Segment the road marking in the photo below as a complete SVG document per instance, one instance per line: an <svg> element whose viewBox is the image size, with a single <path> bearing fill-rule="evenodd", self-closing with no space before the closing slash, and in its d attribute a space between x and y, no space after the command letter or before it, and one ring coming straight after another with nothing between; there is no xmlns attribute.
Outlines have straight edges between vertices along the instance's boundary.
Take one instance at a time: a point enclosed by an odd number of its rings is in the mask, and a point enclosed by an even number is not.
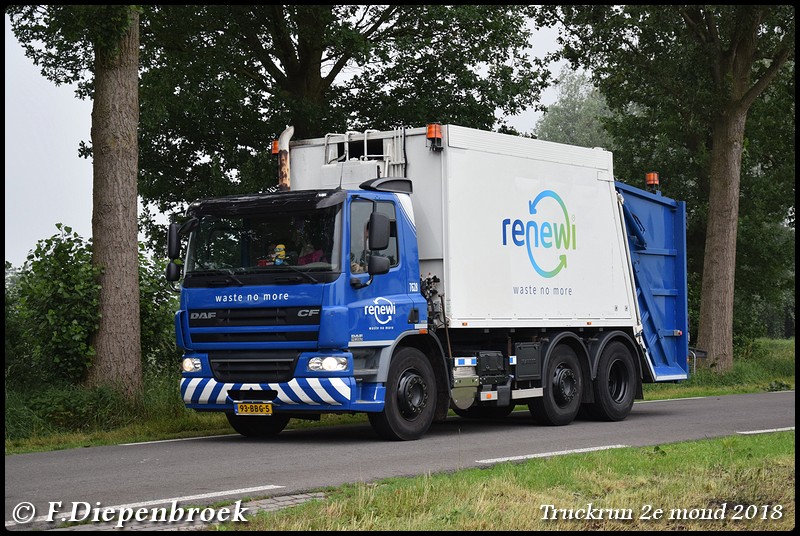
<svg viewBox="0 0 800 536"><path fill-rule="evenodd" d="M762 430L742 431L737 431L736 434L749 435L759 434L788 431L792 431L795 430L795 427L787 427L783 428L767 429Z"/></svg>
<svg viewBox="0 0 800 536"><path fill-rule="evenodd" d="M179 503L185 501L190 501L220 497L241 494L245 494L283 488L285 486L273 485L265 485L256 487L244 488L212 492L201 494L178 497L118 505L114 506L102 506L102 510L112 510L133 509L172 503L173 501ZM37 522L47 522L49 517L45 515L36 518L25 523L26 524ZM16 526L18 523L11 521L6 521L4 526ZM58 514L52 517L57 518Z"/></svg>
<svg viewBox="0 0 800 536"><path fill-rule="evenodd" d="M629 445L609 445L607 446L602 446L551 452L525 455L490 459L480 460L476 460L476 463L496 463L529 459L556 456L569 454L590 452L597 451L621 448L627 448Z"/></svg>
<svg viewBox="0 0 800 536"><path fill-rule="evenodd" d="M239 434L224 434L218 435L196 437L178 438L174 439L158 440L120 444L120 446L129 446L142 445L162 443L171 442L184 441L197 440L219 438L226 437L239 436Z"/></svg>
<svg viewBox="0 0 800 536"><path fill-rule="evenodd" d="M704 396L690 397L667 399L645 400L636 400L635 404L666 402L685 400L695 400L711 398L717 398L721 396L729 396L727 395L722 394L718 395L712 395ZM787 390L783 391L772 391L765 393L760 394L782 394L787 393L792 394L796 391L792 390Z"/></svg>
<svg viewBox="0 0 800 536"><path fill-rule="evenodd" d="M668 402L686 400L696 400L708 398L712 397L685 397L683 398L668 399L646 400L639 400L635 401L635 404L653 403L664 402Z"/></svg>
<svg viewBox="0 0 800 536"><path fill-rule="evenodd" d="M130 446L154 444L161 443L183 441L199 440L232 437L236 437L245 438L240 434L234 433L232 434L223 434L207 436L192 437L160 440L156 440L141 442L127 443L119 444L119 446ZM282 432L282 434L292 433L297 431L297 429L287 429Z"/></svg>

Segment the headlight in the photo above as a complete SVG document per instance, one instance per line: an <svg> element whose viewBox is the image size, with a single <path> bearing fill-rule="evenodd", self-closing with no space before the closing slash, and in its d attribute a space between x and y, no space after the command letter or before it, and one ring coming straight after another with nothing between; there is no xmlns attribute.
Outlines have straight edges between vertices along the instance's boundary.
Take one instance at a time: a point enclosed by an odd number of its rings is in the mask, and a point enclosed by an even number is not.
<svg viewBox="0 0 800 536"><path fill-rule="evenodd" d="M342 371L347 370L348 365L348 361L347 357L339 356L340 357L328 356L326 357L314 357L309 360L308 365L308 369L311 371Z"/></svg>
<svg viewBox="0 0 800 536"><path fill-rule="evenodd" d="M202 366L201 362L199 358L184 358L182 362L182 367L183 371L188 372L197 372L201 370Z"/></svg>

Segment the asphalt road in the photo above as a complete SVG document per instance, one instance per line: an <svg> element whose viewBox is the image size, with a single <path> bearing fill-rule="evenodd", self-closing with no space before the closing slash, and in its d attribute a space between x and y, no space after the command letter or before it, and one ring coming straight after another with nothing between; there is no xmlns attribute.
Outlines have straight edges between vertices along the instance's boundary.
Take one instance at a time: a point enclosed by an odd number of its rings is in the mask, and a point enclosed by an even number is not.
<svg viewBox="0 0 800 536"><path fill-rule="evenodd" d="M424 438L410 442L388 442L379 440L368 424L361 424L288 431L268 440L255 440L236 435L13 455L5 457L5 528L23 529L12 521L15 510L35 519L46 516L53 503L62 502L62 512L81 502L104 508L125 505L166 505L177 499L180 504L200 505L239 498L283 496L349 483L478 467L511 459L522 459L573 450L655 445L759 431L795 428L795 391L635 403L631 415L623 422L609 423L578 420L563 428L535 425L527 411L517 411L504 420L476 421L454 417L433 426Z"/></svg>

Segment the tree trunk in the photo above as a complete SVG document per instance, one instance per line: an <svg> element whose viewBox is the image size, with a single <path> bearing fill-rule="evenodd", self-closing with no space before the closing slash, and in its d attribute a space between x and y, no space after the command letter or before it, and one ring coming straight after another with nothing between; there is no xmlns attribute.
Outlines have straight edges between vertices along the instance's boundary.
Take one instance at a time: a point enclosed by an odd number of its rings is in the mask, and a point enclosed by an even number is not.
<svg viewBox="0 0 800 536"><path fill-rule="evenodd" d="M697 347L708 352L708 364L715 367L718 373L730 370L733 364L733 316L735 268L741 168L746 110L729 111L718 119L713 128L713 141L710 176L709 208L704 259Z"/></svg>
<svg viewBox="0 0 800 536"><path fill-rule="evenodd" d="M92 223L93 245L93 265L103 268L99 303L100 321L93 343L96 354L86 382L91 386L110 386L120 391L130 400L136 399L142 392L142 378L138 260L137 199L138 147L137 132L139 117L138 92L139 40L139 14L131 8L129 28L120 40L116 50L106 45L95 46L95 70L91 136L93 149L93 206Z"/></svg>

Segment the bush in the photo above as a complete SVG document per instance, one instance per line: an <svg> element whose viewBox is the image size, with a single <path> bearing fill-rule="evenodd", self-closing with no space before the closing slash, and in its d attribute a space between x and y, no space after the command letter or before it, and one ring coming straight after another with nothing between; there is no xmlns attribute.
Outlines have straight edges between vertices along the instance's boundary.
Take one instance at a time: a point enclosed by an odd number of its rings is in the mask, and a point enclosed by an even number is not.
<svg viewBox="0 0 800 536"><path fill-rule="evenodd" d="M5 403L6 439L21 439L62 433L111 430L143 418L171 418L186 413L178 388L180 351L175 344L174 315L179 305L178 294L172 290L164 278L165 262L151 258L140 245L139 261L141 344L146 383L144 400L134 404L126 402L119 393L107 387L89 388L80 386L94 355L91 340L98 327L99 311L99 270L92 268L91 242L83 239L69 227L57 224L58 234L39 242L22 267L17 270L6 262L5 317Z"/></svg>
<svg viewBox="0 0 800 536"><path fill-rule="evenodd" d="M91 243L84 240L69 227L56 224L60 233L39 242L24 264L18 279L18 299L15 312L21 325L20 335L27 343L25 349L28 355L15 355L14 360L18 365L21 361L28 365L21 371L10 371L11 377L27 384L33 378L59 383L77 383L82 380L95 355L90 340L98 325L99 313L98 307L100 287L96 280L100 272L91 265ZM9 376L8 361L5 373Z"/></svg>
<svg viewBox="0 0 800 536"><path fill-rule="evenodd" d="M66 226L56 224L59 234L39 242L21 269L17 270L6 263L6 340L5 379L13 388L34 387L43 383L66 385L81 384L95 353L90 341L98 326L99 314L99 270L91 266L91 242L83 239ZM165 262L152 259L140 245L139 261L141 346L144 369L152 371L177 370L180 353L175 343L174 314L178 307L178 295L169 286L164 278Z"/></svg>
<svg viewBox="0 0 800 536"><path fill-rule="evenodd" d="M14 268L6 260L5 267L5 368L5 376L6 382L17 382L30 377L30 363L28 357L30 353L26 345L26 340L24 336L24 324L19 314L19 292L18 281L20 276L19 270Z"/></svg>
<svg viewBox="0 0 800 536"><path fill-rule="evenodd" d="M140 288L141 344L142 357L145 371L154 373L173 372L177 371L181 353L176 344L174 324L174 315L179 306L178 294L171 289L164 276L167 262L151 258L144 252L144 247L140 246L139 262Z"/></svg>

